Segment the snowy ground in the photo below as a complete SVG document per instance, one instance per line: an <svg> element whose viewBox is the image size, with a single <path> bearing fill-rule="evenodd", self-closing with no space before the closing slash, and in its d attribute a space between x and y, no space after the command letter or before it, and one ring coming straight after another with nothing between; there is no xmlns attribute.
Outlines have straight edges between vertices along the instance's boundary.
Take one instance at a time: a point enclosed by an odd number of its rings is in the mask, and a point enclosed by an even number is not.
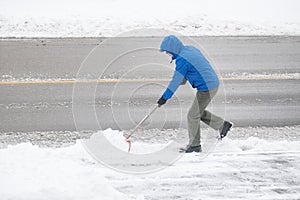
<svg viewBox="0 0 300 200"><path fill-rule="evenodd" d="M88 1L54 0L55 1L21 0L2 0L0 10L0 37L108 37L115 36L125 31L144 28L162 28L176 31L182 34L192 36L215 35L300 35L300 29L299 12L300 5L298 0L266 0L262 1L258 0L228 0L224 1L214 0L188 0L186 1L174 0L172 2L156 0L149 1L127 0L128 1L116 0L108 1L104 0L96 1L92 0ZM160 34L146 32L145 35L155 35ZM135 36L134 31L130 35Z"/></svg>
<svg viewBox="0 0 300 200"><path fill-rule="evenodd" d="M215 149L204 159L196 153L184 155L176 162L163 170L154 173L139 175L123 174L107 168L97 162L88 154L79 139L75 145L59 148L48 147L40 148L27 142L4 148L0 150L0 189L1 199L63 199L158 199L283 199L299 199L300 193L300 153L299 126L293 127L269 128L235 128L229 137L218 143ZM160 140L143 142L139 139L133 139L133 148L143 145L144 149L139 151L144 152L165 145L168 137L162 137L161 135L171 136L175 130L166 130L160 133ZM158 130L147 130L145 135L158 134ZM119 131L105 130L105 135L121 133ZM112 142L121 143L121 137L115 136ZM180 133L187 130L176 130ZM31 137L31 141L39 139ZM53 143L62 141L53 140Z"/></svg>

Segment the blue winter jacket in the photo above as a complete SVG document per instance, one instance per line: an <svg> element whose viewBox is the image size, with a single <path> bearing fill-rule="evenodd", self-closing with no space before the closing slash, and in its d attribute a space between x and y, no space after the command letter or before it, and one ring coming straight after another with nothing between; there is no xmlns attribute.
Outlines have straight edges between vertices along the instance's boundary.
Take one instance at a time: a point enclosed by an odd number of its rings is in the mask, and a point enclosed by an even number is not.
<svg viewBox="0 0 300 200"><path fill-rule="evenodd" d="M160 47L160 51L166 51L172 55L172 60L176 60L176 66L175 71L173 77L166 90L161 97L166 100L170 99L177 89L185 77L188 80L192 87L200 91L204 91L211 90L219 86L219 80L217 75L213 69L210 64L203 55L198 49L192 46L184 46L180 40L175 36L171 35L164 38Z"/></svg>

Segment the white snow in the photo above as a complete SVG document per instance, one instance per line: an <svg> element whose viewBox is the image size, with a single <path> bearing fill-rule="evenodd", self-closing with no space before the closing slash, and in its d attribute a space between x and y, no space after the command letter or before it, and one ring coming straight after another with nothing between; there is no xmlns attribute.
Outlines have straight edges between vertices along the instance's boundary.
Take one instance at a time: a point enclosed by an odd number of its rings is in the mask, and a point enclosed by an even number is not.
<svg viewBox="0 0 300 200"><path fill-rule="evenodd" d="M94 134L103 134L109 142L117 148L121 150L121 151L128 152L129 148L129 144L126 140L124 136L124 133L116 130L106 129L107 130L97 132L97 133ZM159 151L160 150L167 146L170 143L160 144L151 144L151 148L145 148L145 144L140 142L133 142L132 140L132 146L130 150L130 153L139 154L148 154Z"/></svg>
<svg viewBox="0 0 300 200"><path fill-rule="evenodd" d="M214 35L300 35L300 4L298 0L226 0L222 1L216 0L193 0L179 1L181 0L166 1L154 0L150 1L128 0L125 1L121 0L91 0L87 1L79 0L55 0L49 1L27 0L2 0L0 10L0 37L84 37L115 36L125 31L146 28L162 28L176 31L182 34L191 36ZM150 33L146 31L145 35L152 35L155 33ZM135 36L134 32L128 35Z"/></svg>
<svg viewBox="0 0 300 200"><path fill-rule="evenodd" d="M223 78L234 79L236 78L241 79L247 80L254 79L271 79L275 80L286 79L299 80L300 78L300 73L273 73L263 72L263 71L259 73L248 73L250 72L237 73L237 72L225 74L224 73Z"/></svg>
<svg viewBox="0 0 300 200"><path fill-rule="evenodd" d="M0 198L5 200L36 199L128 199L231 199L299 199L300 193L300 141L274 140L266 140L255 137L241 139L232 139L226 138L218 144L215 150L204 159L195 153L184 155L180 160L161 171L149 174L139 175L122 174L104 167L92 159L79 142L75 145L58 149L52 148L39 148L28 143L11 146L0 150ZM108 129L102 133L118 146L123 140L121 132ZM279 128L285 134L300 132L300 126ZM270 135L279 131L275 128L256 128L257 133L263 131ZM151 150L161 144L142 143L143 147L147 150ZM248 128L241 128L237 130L243 134L248 132ZM133 141L133 146L140 145Z"/></svg>
<svg viewBox="0 0 300 200"><path fill-rule="evenodd" d="M256 73L241 72L243 73L234 72L233 73L229 73L223 74L220 75L220 80L236 79L247 80L257 79L258 80L262 79L281 80L300 80L300 73L270 73L266 72ZM19 82L24 83L33 83L38 82L47 83L64 82L69 83L91 81L100 81L100 79L79 79L67 77L65 78L51 77L47 77L40 75L39 74L40 78L33 78L28 75L24 74L25 77L19 78L21 77L16 77L10 74L9 74L0 75L0 82L11 84L18 84ZM160 82L164 81L167 82L170 80L165 78L158 79L154 79L144 78L144 80L148 80L150 82ZM121 80L116 78L116 79L107 78L101 80L113 81L117 82ZM122 79L123 83L125 81L137 80L138 79Z"/></svg>
<svg viewBox="0 0 300 200"><path fill-rule="evenodd" d="M115 190L104 177L105 174L100 170L98 166L91 163L91 159L80 143L72 147L59 149L42 149L27 143L14 146L10 146L9 148L0 150L0 193L1 199L6 200L10 199L17 200L38 200L59 199L63 200L102 199L108 200L115 199L129 199L128 195L123 194Z"/></svg>

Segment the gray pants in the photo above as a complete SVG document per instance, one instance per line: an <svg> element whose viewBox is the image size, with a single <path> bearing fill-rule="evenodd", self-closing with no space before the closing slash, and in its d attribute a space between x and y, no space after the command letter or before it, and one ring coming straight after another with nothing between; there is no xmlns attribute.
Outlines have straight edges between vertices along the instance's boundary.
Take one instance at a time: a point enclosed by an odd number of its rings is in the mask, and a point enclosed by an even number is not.
<svg viewBox="0 0 300 200"><path fill-rule="evenodd" d="M212 90L208 91L197 91L196 97L188 113L187 119L188 121L189 144L189 145L194 146L196 146L200 144L200 120L202 121L209 126L218 131L223 124L225 120L218 116L217 116L206 110L206 108L216 94L218 90L218 88Z"/></svg>

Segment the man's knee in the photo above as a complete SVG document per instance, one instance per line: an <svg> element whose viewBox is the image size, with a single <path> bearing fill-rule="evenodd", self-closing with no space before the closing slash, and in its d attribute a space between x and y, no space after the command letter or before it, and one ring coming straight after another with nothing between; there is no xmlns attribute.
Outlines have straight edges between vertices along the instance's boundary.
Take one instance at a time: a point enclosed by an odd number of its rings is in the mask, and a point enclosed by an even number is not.
<svg viewBox="0 0 300 200"><path fill-rule="evenodd" d="M200 118L200 113L195 113L193 110L189 110L188 114L187 115L187 119L188 121L199 120Z"/></svg>

